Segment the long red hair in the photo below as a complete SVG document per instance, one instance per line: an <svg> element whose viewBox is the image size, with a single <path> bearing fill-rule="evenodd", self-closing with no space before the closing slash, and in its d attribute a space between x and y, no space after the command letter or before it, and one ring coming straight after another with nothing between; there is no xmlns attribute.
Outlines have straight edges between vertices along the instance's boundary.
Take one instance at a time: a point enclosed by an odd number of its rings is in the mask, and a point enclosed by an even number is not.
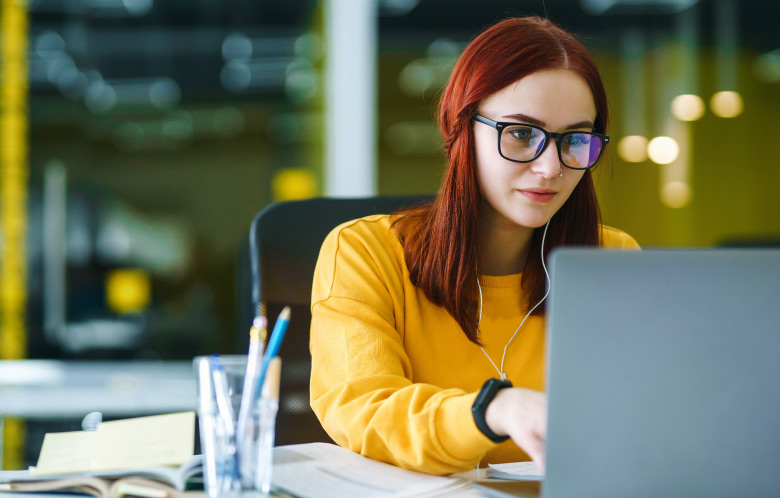
<svg viewBox="0 0 780 498"><path fill-rule="evenodd" d="M470 340L478 345L477 265L480 254L480 214L484 201L477 178L474 137L472 132L473 118L481 100L534 72L546 69L567 69L581 76L590 88L597 110L594 131L605 133L608 117L606 93L597 66L584 46L565 30L548 20L537 17L508 18L490 27L475 38L460 56L440 101L440 127L444 138L448 165L440 191L432 204L405 211L395 224L403 245L411 280L432 302L445 308L454 317ZM600 211L590 170L587 170L569 198L550 221L545 243L545 254L560 245L599 245ZM541 262L541 229L536 229L531 242L531 249L523 272L522 285L528 309L542 299L546 291L546 281ZM538 314L545 312L540 305L533 313Z"/></svg>

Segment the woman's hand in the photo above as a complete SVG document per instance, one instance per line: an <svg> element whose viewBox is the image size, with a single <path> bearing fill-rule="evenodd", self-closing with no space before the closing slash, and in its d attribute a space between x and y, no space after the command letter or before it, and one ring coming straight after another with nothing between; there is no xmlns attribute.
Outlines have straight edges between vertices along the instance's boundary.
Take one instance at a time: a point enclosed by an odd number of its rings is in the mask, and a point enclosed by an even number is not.
<svg viewBox="0 0 780 498"><path fill-rule="evenodd" d="M547 397L545 393L522 388L506 388L500 390L488 406L485 413L485 420L489 428L498 435L508 435L519 447L525 451L540 468L543 473L545 466L545 445L547 426Z"/></svg>

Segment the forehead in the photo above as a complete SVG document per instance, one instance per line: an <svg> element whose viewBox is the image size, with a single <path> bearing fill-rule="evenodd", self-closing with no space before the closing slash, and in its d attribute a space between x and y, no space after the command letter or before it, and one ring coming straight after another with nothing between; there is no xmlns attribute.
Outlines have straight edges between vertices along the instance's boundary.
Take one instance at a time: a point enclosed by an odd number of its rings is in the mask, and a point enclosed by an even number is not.
<svg viewBox="0 0 780 498"><path fill-rule="evenodd" d="M515 82L484 99L480 106L480 111L490 114L491 119L499 119L514 114L522 114L533 117L545 123L552 128L582 121L594 121L596 117L596 109L593 97L589 87L583 78L569 70L556 69L537 71Z"/></svg>

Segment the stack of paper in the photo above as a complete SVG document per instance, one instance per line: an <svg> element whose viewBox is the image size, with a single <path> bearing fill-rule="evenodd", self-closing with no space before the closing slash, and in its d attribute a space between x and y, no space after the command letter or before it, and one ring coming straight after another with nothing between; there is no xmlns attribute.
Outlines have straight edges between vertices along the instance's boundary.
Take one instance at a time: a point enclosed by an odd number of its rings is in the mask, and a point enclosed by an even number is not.
<svg viewBox="0 0 780 498"><path fill-rule="evenodd" d="M370 459L343 448L328 443L311 443L277 447L274 451L274 465L272 474L273 488L289 493L300 498L334 498L384 496L391 497L435 497L449 495L460 490L469 489L471 485L469 481L457 478L437 476L415 472Z"/></svg>
<svg viewBox="0 0 780 498"><path fill-rule="evenodd" d="M513 462L515 463L494 464L490 464L486 472L487 476L490 477L511 480L518 480L539 481L544 480L544 476L538 466L533 462Z"/></svg>

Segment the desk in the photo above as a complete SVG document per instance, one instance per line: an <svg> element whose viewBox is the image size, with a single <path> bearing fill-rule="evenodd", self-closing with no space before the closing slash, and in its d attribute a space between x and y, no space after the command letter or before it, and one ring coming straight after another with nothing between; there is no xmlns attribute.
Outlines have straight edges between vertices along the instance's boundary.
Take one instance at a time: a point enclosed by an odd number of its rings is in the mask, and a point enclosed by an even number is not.
<svg viewBox="0 0 780 498"><path fill-rule="evenodd" d="M100 362L36 360L19 361L0 361L0 415L12 415L30 419L49 419L82 418L87 412L100 411L107 417L125 417L193 410L197 407L196 381L191 361L167 362ZM528 498L539 498L539 482L486 482L477 470L457 475L474 481L477 486L488 486L493 492L475 488L463 490L453 496L460 498L478 498L496 496L518 496ZM20 498L20 494L0 493L0 497ZM60 494L35 495L40 498L65 496Z"/></svg>
<svg viewBox="0 0 780 498"><path fill-rule="evenodd" d="M411 492L413 488L403 489L404 483L410 479L418 486L419 474L392 467L378 475L370 467L388 465L365 460L368 466L360 464L357 468L345 461L343 466L332 466L324 472L319 472L317 467L331 464L324 459L308 458L308 471L295 472L295 482L292 486L306 498L317 498L323 496L343 498L363 498L367 493L394 490L401 492ZM430 486L427 481L423 486L435 496L449 496L457 498L498 498L507 497L540 498L540 483L533 481L505 481L489 479L485 476L485 469L480 469L453 475L462 484L454 489L441 485ZM287 447L283 446L274 448L275 465L284 466L293 462L278 451ZM35 498L57 498L77 496L72 494L49 492L35 494ZM279 491L273 491L271 498L297 498L298 494L289 494ZM0 498L21 498L29 495L17 493L0 492ZM453 481L444 477L427 476L426 479ZM286 477L281 478L290 486L289 472ZM201 498L203 493L193 492L193 497ZM352 455L351 460L364 459L356 455ZM431 493L421 493L413 496L426 496ZM304 486L298 486L298 481L305 482ZM274 479L273 487L276 488L278 482ZM398 481L399 477L404 480L403 484ZM291 489L282 484L282 488ZM418 493L422 488L417 487Z"/></svg>

